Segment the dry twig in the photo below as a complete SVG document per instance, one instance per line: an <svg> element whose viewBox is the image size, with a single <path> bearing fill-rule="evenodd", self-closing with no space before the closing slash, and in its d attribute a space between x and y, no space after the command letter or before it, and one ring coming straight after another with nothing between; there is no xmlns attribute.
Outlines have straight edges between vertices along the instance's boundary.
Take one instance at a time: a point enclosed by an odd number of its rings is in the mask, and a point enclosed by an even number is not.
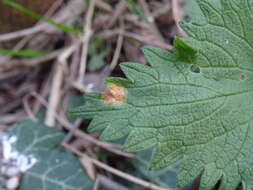
<svg viewBox="0 0 253 190"><path fill-rule="evenodd" d="M96 189L94 186L94 190L97 190L99 186L105 187L106 189L115 190L127 190L129 189L120 184L105 176L101 175L100 174L97 178L97 185Z"/></svg>
<svg viewBox="0 0 253 190"><path fill-rule="evenodd" d="M111 63L109 69L110 67L110 71L113 71L114 69L117 65L120 55L123 43L124 38L123 37L124 29L123 24L122 22L121 32L119 34L116 47L114 55Z"/></svg>
<svg viewBox="0 0 253 190"><path fill-rule="evenodd" d="M107 26L107 28L110 28L115 25L115 24L120 16L120 15L124 15L123 14L127 9L127 5L125 1L126 0L121 0L121 2L120 0L116 6L115 10L112 15L110 20Z"/></svg>
<svg viewBox="0 0 253 190"><path fill-rule="evenodd" d="M102 0L97 0L96 2L96 6L101 9L105 11L110 12L113 10L110 4L107 3Z"/></svg>
<svg viewBox="0 0 253 190"><path fill-rule="evenodd" d="M52 127L55 125L55 121L54 114L52 114L56 112L60 99L61 95L61 87L63 82L64 70L64 69L67 65L67 60L70 55L71 55L75 46L71 46L67 49L61 54L59 55L58 59L58 63L55 68L55 76L54 74L51 90L49 100L49 105L46 113L45 124L51 127Z"/></svg>
<svg viewBox="0 0 253 190"><path fill-rule="evenodd" d="M23 99L23 103L25 111L30 119L34 122L38 121L37 120L37 119L33 113L31 108L29 104L29 96L25 96Z"/></svg>
<svg viewBox="0 0 253 190"><path fill-rule="evenodd" d="M11 67L18 66L29 67L33 67L38 66L38 65L54 59L62 53L65 49L58 49L60 50L56 50L44 56L38 57L39 58L27 59L15 59L8 62L0 62L0 67L10 68Z"/></svg>
<svg viewBox="0 0 253 190"><path fill-rule="evenodd" d="M179 0L172 0L172 9L173 17L177 27L178 32L181 37L186 37L188 36L185 31L184 32L180 26L179 27L179 22L183 20L183 17L180 9Z"/></svg>
<svg viewBox="0 0 253 190"><path fill-rule="evenodd" d="M149 189L154 190L171 190L168 188L163 188L156 185L143 180L139 178L133 176L129 174L123 172L107 165L95 159L91 158L85 154L81 152L73 147L67 144L63 144L64 147L68 150L78 155L78 156L82 158L84 157L89 160L95 165L113 174L123 178L134 183L142 186Z"/></svg>
<svg viewBox="0 0 253 190"><path fill-rule="evenodd" d="M133 154L120 151L114 144L109 143L100 141L91 136L76 128L76 129L73 128L75 127L64 119L65 118L58 118L58 120L60 119L61 121L61 123L64 127L65 128L73 132L74 136L78 137L84 140L86 140L93 143L98 146L115 154L129 158L133 158Z"/></svg>
<svg viewBox="0 0 253 190"><path fill-rule="evenodd" d="M82 164L86 169L86 171L90 178L94 180L96 179L96 171L93 163L88 159L84 157L80 157L80 160Z"/></svg>
<svg viewBox="0 0 253 190"><path fill-rule="evenodd" d="M81 59L80 64L79 74L78 83L82 84L86 69L87 60L88 54L88 50L90 38L92 34L91 24L96 2L96 0L91 0L90 3L86 16L84 28L85 34L84 32L83 39L83 43Z"/></svg>
<svg viewBox="0 0 253 190"><path fill-rule="evenodd" d="M124 31L123 34L123 36L127 37L132 38L141 42L144 44L149 45L153 45L163 49L170 50L172 50L172 46L171 45L161 41L150 41L150 39L145 36L135 33L127 31ZM118 35L123 31L120 29L116 29L114 30L106 30L98 34L98 36L101 36L105 38L111 38L116 35Z"/></svg>

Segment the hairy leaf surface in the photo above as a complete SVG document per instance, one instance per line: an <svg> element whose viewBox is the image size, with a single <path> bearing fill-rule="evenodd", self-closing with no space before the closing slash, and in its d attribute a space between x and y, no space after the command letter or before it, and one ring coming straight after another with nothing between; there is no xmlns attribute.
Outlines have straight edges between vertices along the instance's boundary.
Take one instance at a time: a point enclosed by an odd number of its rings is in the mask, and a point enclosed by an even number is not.
<svg viewBox="0 0 253 190"><path fill-rule="evenodd" d="M104 130L101 137L104 140L111 140L128 135L124 148L128 151L140 151L152 147L156 147L150 168L157 169L168 167L181 157L182 161L178 176L178 185L182 187L202 173L201 189L206 190L211 188L221 179L220 190L233 190L242 182L245 190L253 190L253 57L253 0L197 0L205 18L201 22L181 23L182 28L189 34L190 38L175 38L173 54L150 46L143 49L150 66L133 63L124 63L120 66L128 79L110 78L106 81L109 87L111 83L116 84L118 88L111 88L104 94L90 94L86 95L87 104L72 111L75 115L87 118L93 118L92 122L89 127L90 131ZM125 96L120 100L119 96Z"/></svg>

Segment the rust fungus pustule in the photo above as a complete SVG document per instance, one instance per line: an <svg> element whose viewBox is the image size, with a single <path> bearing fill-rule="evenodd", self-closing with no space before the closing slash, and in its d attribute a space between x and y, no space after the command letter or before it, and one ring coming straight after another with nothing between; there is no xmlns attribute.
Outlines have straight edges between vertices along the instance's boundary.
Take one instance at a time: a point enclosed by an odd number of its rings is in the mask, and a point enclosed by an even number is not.
<svg viewBox="0 0 253 190"><path fill-rule="evenodd" d="M102 98L104 99L107 104L114 105L119 105L125 102L126 101L127 93L126 89L122 86L114 83L110 83L107 85L107 89L108 91L103 94L102 93Z"/></svg>

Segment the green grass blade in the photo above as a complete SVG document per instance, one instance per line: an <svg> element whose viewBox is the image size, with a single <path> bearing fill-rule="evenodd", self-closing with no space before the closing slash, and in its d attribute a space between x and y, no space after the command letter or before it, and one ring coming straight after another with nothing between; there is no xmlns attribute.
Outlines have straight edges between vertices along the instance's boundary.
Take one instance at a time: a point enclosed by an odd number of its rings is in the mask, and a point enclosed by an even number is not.
<svg viewBox="0 0 253 190"><path fill-rule="evenodd" d="M48 53L46 52L44 52L36 50L28 49L16 50L8 49L0 48L0 54L12 56L25 57L35 57L42 56L46 54Z"/></svg>
<svg viewBox="0 0 253 190"><path fill-rule="evenodd" d="M56 22L50 19L46 18L43 16L29 9L28 9L20 4L17 3L11 0L3 0L3 4L4 3L9 6L14 8L38 20L41 20L63 31L71 33L81 33L82 31L82 29L80 29L69 26L59 23Z"/></svg>

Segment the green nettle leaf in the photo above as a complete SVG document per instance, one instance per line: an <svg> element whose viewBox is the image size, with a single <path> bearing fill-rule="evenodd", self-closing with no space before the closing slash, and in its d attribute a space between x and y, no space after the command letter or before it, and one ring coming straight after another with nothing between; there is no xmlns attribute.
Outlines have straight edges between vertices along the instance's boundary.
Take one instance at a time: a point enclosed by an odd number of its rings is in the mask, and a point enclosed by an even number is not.
<svg viewBox="0 0 253 190"><path fill-rule="evenodd" d="M152 147L156 147L151 163L150 169L158 169L168 167L181 158L182 162L178 175L177 184L181 187L187 184L197 176L202 173L201 190L211 189L221 178L220 190L234 190L241 182L245 190L253 190L253 71L253 0L220 0L220 2L212 0L197 0L198 4L206 18L206 23L202 24L195 21L191 23L181 22L182 28L192 37L186 38L177 38L174 43L174 54L150 46L143 49L150 66L133 63L124 63L120 66L129 80L114 78L107 79L108 92L104 94L86 94L87 105L72 110L73 114L86 118L94 118L89 127L89 131L104 130L101 137L105 140L111 140L128 135L124 148L128 151L140 151Z"/></svg>
<svg viewBox="0 0 253 190"><path fill-rule="evenodd" d="M39 123L34 123L30 121L25 121L12 127L9 134L9 138L11 143L11 150L5 150L8 152L8 157L12 160L16 160L17 167L24 173L19 190L26 190L30 189L43 190L83 190L92 189L93 183L85 173L78 159L69 153L66 152L59 146L65 135L57 130L58 129L49 128Z"/></svg>

